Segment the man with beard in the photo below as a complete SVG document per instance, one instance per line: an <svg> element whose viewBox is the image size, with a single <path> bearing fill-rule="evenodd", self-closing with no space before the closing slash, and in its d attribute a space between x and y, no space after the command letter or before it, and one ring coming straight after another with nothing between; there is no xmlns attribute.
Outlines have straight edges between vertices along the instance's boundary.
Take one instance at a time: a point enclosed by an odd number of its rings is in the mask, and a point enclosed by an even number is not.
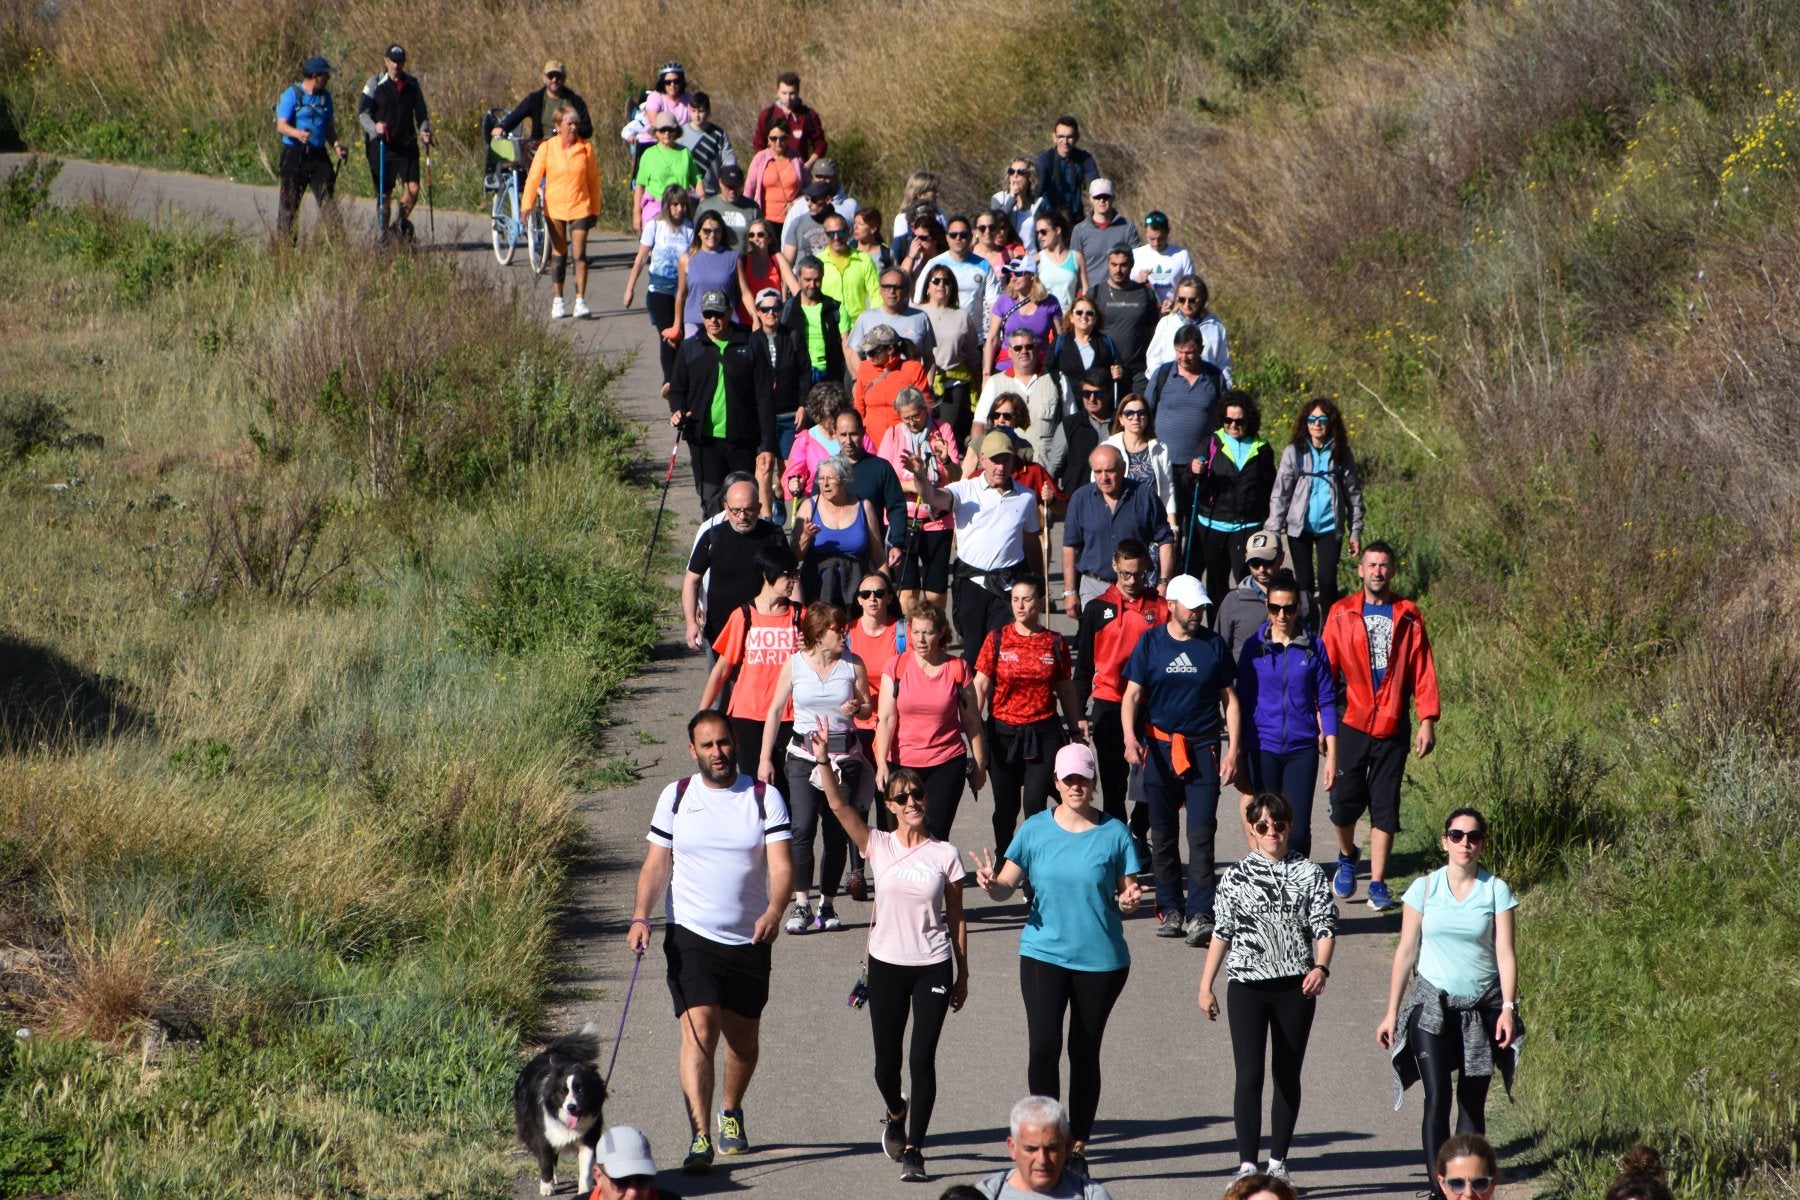
<svg viewBox="0 0 1800 1200"><path fill-rule="evenodd" d="M742 1105L758 1057L760 1017L768 999L772 943L781 930L782 903L791 890L790 820L782 794L740 773L732 723L719 713L703 710L689 721L690 752L698 772L665 787L656 804L627 937L629 949L641 955L651 943L651 906L664 897L667 979L681 1029L679 1077L693 1133L682 1171L693 1175L709 1172L716 1152L735 1155L749 1152ZM725 1046L723 1103L717 1113L717 1143L713 1139L715 1055L722 1036Z"/></svg>

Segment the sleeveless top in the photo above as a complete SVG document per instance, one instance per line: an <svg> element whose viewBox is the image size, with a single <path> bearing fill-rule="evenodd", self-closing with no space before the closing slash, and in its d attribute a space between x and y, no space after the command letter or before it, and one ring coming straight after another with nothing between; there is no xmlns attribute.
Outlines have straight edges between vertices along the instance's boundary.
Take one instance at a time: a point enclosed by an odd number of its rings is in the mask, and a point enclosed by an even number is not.
<svg viewBox="0 0 1800 1200"><path fill-rule="evenodd" d="M867 523L860 499L856 504L856 515L850 525L840 528L828 525L816 499L812 506L811 519L820 526L820 531L813 541L812 548L819 558L839 557L860 558L868 548L868 534Z"/></svg>
<svg viewBox="0 0 1800 1200"><path fill-rule="evenodd" d="M736 283L736 267L739 255L735 250L717 251L692 251L688 256L686 301L683 318L690 328L698 329L702 316L700 309L701 299L708 290L718 290L733 298L733 308L738 309L740 300Z"/></svg>
<svg viewBox="0 0 1800 1200"><path fill-rule="evenodd" d="M794 736L804 742L817 728L827 732L843 732L852 728L853 719L843 714L840 705L854 697L855 671L849 658L841 656L822 679L802 654L797 652L791 665Z"/></svg>
<svg viewBox="0 0 1800 1200"><path fill-rule="evenodd" d="M1077 259L1073 249L1067 251L1064 260L1059 264L1048 258L1040 251L1037 258L1039 280L1065 311L1071 306L1079 279Z"/></svg>

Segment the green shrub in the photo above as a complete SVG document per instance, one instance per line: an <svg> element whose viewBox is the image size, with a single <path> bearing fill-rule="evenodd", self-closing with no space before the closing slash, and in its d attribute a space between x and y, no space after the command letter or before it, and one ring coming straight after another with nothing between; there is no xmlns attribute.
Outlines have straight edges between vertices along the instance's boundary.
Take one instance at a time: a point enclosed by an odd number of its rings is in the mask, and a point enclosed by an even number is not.
<svg viewBox="0 0 1800 1200"><path fill-rule="evenodd" d="M8 172L0 187L0 222L14 226L23 225L37 216L48 204L51 185L61 170L62 162L54 158L47 160L33 154L26 162Z"/></svg>

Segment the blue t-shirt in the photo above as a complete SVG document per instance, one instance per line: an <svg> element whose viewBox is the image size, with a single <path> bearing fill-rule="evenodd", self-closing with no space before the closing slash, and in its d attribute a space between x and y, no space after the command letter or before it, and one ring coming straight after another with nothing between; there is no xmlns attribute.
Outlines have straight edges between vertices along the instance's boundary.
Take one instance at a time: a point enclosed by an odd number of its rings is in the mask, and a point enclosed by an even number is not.
<svg viewBox="0 0 1800 1200"><path fill-rule="evenodd" d="M1494 944L1495 916L1518 906L1508 884L1479 867L1474 885L1465 899L1457 902L1447 881L1447 868L1441 868L1415 880L1403 895L1403 903L1423 915L1417 973L1434 986L1455 996L1478 997L1499 977Z"/></svg>
<svg viewBox="0 0 1800 1200"><path fill-rule="evenodd" d="M333 100L328 88L309 95L300 84L294 84L283 92L277 106L277 117L310 134L310 140L304 144L323 151L327 143L327 134L331 128L334 118ZM281 141L285 145L303 144L297 139L284 134Z"/></svg>
<svg viewBox="0 0 1800 1200"><path fill-rule="evenodd" d="M1330 474L1332 451L1328 443L1324 449L1309 447L1302 452L1308 456L1305 470L1309 489L1305 532L1315 535L1330 533L1336 531L1336 517L1332 483Z"/></svg>
<svg viewBox="0 0 1800 1200"><path fill-rule="evenodd" d="M1117 903L1119 877L1137 873L1141 866L1126 824L1103 813L1096 827L1074 834L1055 822L1054 809L1046 809L1023 821L1004 855L1021 866L1035 891L1020 943L1020 955L1074 970L1096 972L1119 970L1131 964Z"/></svg>
<svg viewBox="0 0 1800 1200"><path fill-rule="evenodd" d="M1208 629L1184 641L1175 639L1164 624L1141 636L1124 666L1123 679L1139 684L1145 691L1148 723L1166 733L1181 733L1194 743L1218 743L1223 722L1218 692L1235 682L1235 668L1223 638Z"/></svg>
<svg viewBox="0 0 1800 1200"><path fill-rule="evenodd" d="M1379 690L1388 667L1393 633L1393 607L1392 603L1372 604L1365 600L1362 605L1362 617L1365 627L1369 649L1372 689Z"/></svg>

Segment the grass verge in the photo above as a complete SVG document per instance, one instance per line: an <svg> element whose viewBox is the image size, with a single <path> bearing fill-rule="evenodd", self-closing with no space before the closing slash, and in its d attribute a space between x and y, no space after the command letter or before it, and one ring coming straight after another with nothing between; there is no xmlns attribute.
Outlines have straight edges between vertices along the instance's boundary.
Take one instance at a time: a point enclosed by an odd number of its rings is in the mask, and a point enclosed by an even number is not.
<svg viewBox="0 0 1800 1200"><path fill-rule="evenodd" d="M4 192L13 220L0 232L1 422L10 451L0 465L0 568L11 582L0 642L7 683L0 720L0 1010L33 1036L0 1041L0 1195L483 1195L509 1191L507 1093L551 972L551 919L577 829L569 785L597 760L608 702L653 641L658 596L636 585L645 515L623 474L632 437L607 400L608 377L444 262L401 257L371 272L366 246L274 254L173 221L150 226L103 207L48 208L40 181L15 178Z"/></svg>

